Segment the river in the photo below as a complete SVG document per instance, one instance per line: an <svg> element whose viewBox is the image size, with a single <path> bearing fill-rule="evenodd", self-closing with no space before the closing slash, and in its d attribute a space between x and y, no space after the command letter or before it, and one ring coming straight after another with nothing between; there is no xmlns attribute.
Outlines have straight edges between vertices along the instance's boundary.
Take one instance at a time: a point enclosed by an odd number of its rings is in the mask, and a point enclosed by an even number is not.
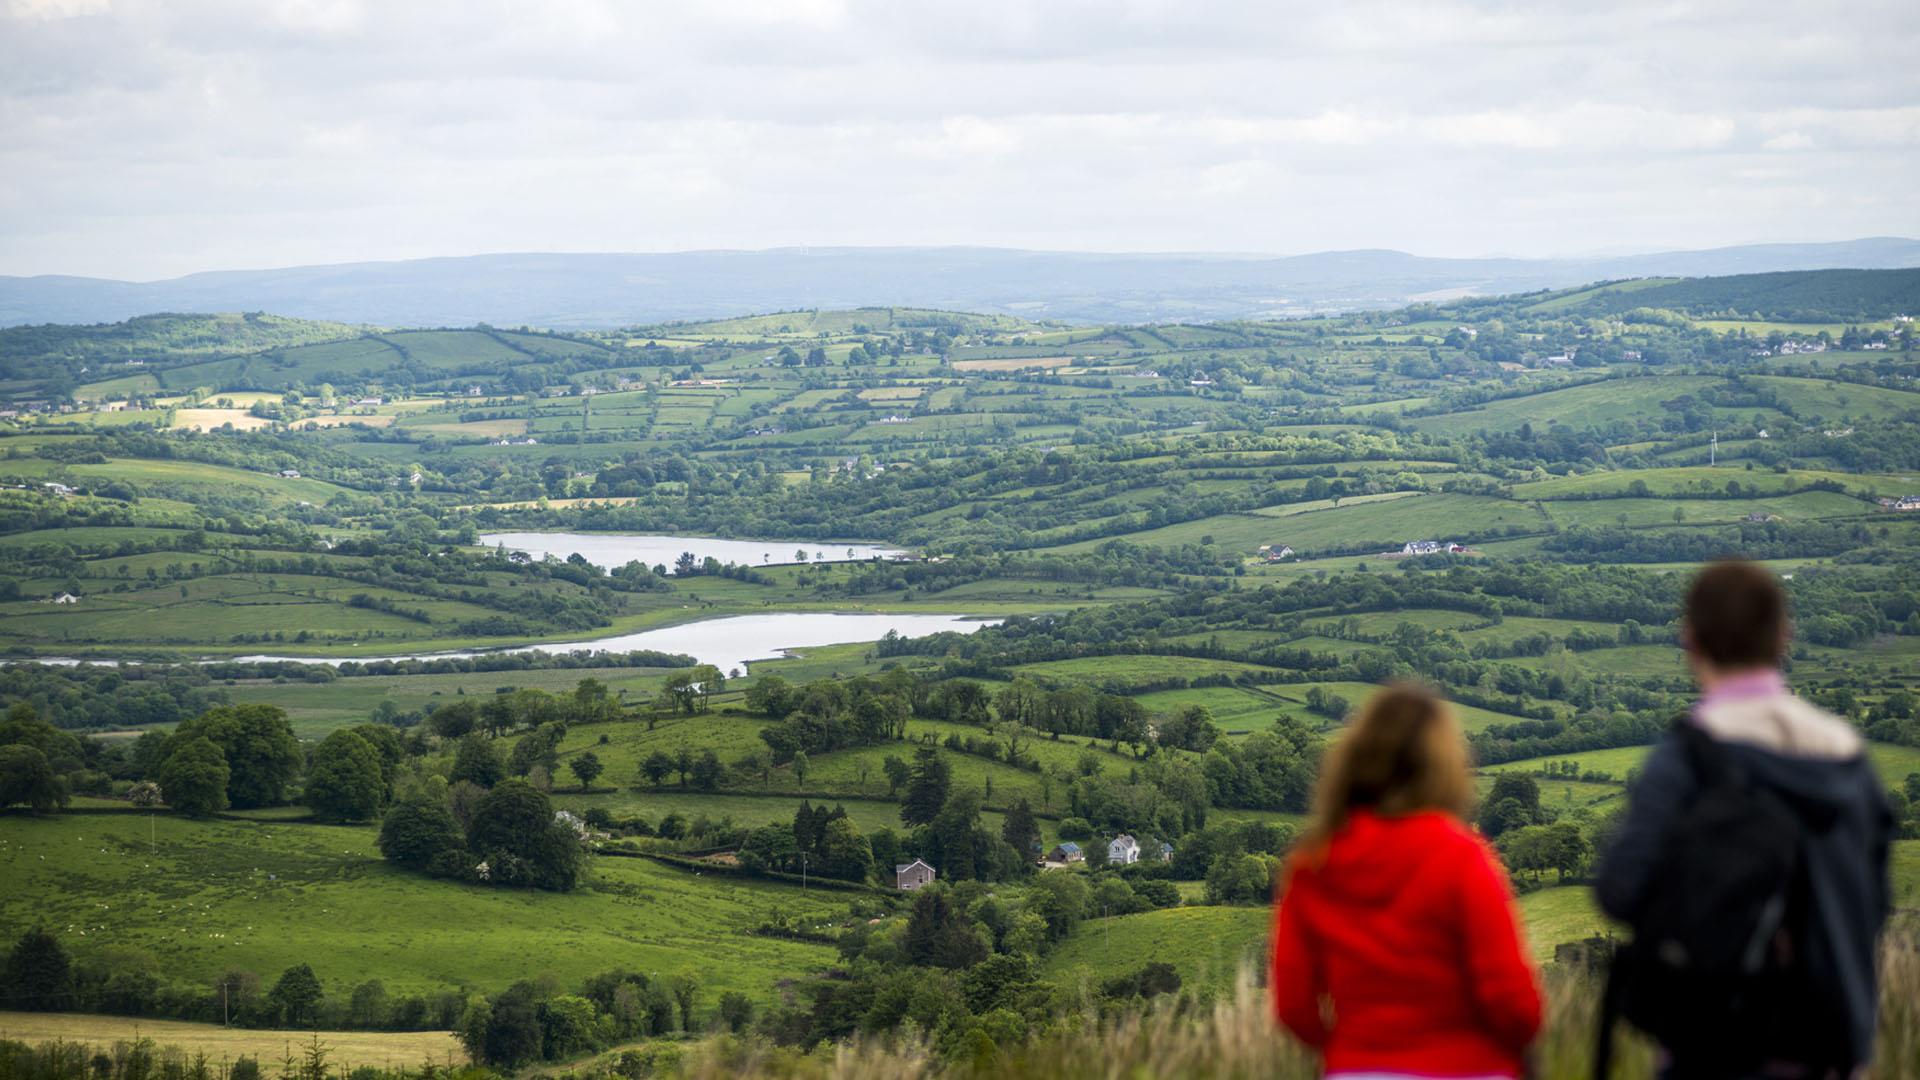
<svg viewBox="0 0 1920 1080"><path fill-rule="evenodd" d="M636 560L648 566L664 565L671 571L678 556L689 551L700 561L711 556L721 562L757 566L812 562L840 562L899 557L906 553L898 549L858 542L734 540L716 538L626 534L592 534L557 532L509 532L483 534L477 539L481 545L525 552L539 559L549 555L562 560L575 553L593 564L610 570Z"/></svg>

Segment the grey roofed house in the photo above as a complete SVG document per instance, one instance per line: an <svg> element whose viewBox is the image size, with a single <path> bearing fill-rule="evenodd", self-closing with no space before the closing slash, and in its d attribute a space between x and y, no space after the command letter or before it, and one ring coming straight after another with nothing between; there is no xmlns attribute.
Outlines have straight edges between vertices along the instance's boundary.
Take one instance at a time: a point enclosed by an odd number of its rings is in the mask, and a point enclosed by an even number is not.
<svg viewBox="0 0 1920 1080"><path fill-rule="evenodd" d="M1084 854L1078 844L1069 841L1058 844L1046 854L1045 861L1052 863L1066 863L1080 861L1084 861Z"/></svg>
<svg viewBox="0 0 1920 1080"><path fill-rule="evenodd" d="M896 865L894 881L896 888L904 890L914 890L929 884L935 880L936 871L922 860L916 859L912 863Z"/></svg>

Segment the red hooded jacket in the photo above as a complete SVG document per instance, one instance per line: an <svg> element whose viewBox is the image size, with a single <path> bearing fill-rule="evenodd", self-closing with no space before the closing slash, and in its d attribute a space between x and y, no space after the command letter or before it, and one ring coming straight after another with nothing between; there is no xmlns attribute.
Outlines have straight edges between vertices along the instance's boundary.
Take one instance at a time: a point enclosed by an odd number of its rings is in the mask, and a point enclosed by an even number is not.
<svg viewBox="0 0 1920 1080"><path fill-rule="evenodd" d="M1336 833L1323 858L1296 855L1290 863L1275 917L1271 977L1276 1017L1304 1041L1323 1052L1326 1072L1357 1071L1393 1072L1436 1077L1521 1075L1524 1052L1541 1024L1541 994L1520 933L1507 874L1479 835L1451 815L1430 811L1386 818L1361 809Z"/></svg>

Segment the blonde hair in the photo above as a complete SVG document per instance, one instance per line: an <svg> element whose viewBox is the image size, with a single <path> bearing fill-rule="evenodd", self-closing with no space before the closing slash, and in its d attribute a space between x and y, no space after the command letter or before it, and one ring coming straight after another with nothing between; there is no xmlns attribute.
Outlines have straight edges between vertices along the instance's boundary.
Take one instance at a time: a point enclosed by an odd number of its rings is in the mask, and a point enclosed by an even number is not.
<svg viewBox="0 0 1920 1080"><path fill-rule="evenodd" d="M1366 703L1340 740L1324 754L1320 767L1312 820L1301 849L1312 858L1321 853L1357 807L1386 816L1400 816L1423 810L1436 810L1464 818L1475 798L1467 748L1457 721L1446 700L1425 686L1398 682L1381 689Z"/></svg>

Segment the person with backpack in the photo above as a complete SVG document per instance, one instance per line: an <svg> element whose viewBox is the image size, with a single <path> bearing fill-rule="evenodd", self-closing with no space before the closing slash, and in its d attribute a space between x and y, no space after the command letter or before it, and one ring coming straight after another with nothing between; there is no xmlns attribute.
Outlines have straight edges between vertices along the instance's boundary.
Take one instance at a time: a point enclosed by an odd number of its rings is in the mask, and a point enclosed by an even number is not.
<svg viewBox="0 0 1920 1080"><path fill-rule="evenodd" d="M1287 861L1273 928L1270 983L1276 1020L1322 1054L1327 1077L1382 1080L1400 1077L1514 1078L1520 1076L1543 1014L1538 979L1525 947L1507 873L1482 837L1464 819L1475 796L1464 738L1447 704L1425 688L1395 684L1374 695L1322 762L1313 824Z"/></svg>
<svg viewBox="0 0 1920 1080"><path fill-rule="evenodd" d="M1680 640L1701 696L1646 759L1621 823L1599 866L1595 889L1601 908L1633 929L1632 941L1615 954L1606 994L1595 1075L1603 1075L1611 1051L1613 1018L1622 1015L1661 1044L1667 1080L1734 1077L1845 1078L1870 1062L1876 1021L1877 937L1890 909L1888 854L1893 818L1855 728L1790 693L1782 673L1790 635L1786 597L1772 573L1748 563L1723 561L1702 571L1686 596Z"/></svg>

